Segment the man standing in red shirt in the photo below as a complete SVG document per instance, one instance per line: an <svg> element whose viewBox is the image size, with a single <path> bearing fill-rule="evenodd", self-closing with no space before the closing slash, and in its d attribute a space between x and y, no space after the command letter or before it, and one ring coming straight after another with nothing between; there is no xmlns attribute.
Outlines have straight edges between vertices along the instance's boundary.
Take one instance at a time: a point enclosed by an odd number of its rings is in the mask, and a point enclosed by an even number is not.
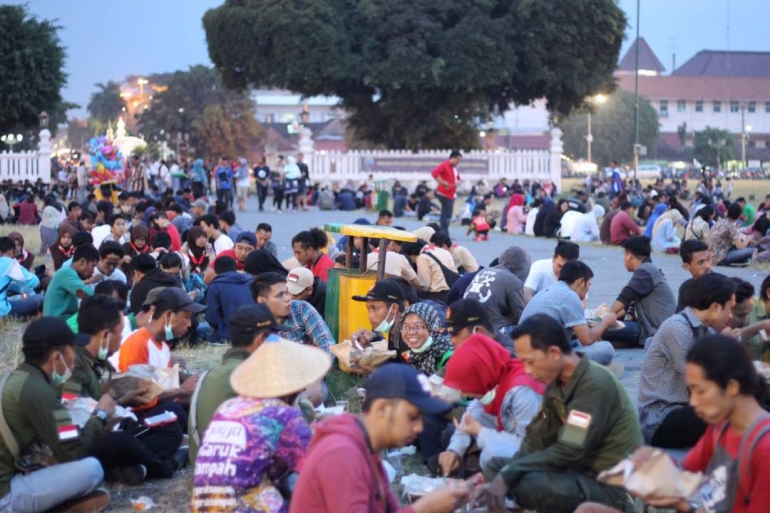
<svg viewBox="0 0 770 513"><path fill-rule="evenodd" d="M443 230L448 233L449 224L453 214L454 202L456 195L456 189L457 183L460 179L458 166L462 158L461 152L453 150L450 155L449 159L438 166L431 172L431 176L438 182L437 192L437 196L441 204L440 225Z"/></svg>

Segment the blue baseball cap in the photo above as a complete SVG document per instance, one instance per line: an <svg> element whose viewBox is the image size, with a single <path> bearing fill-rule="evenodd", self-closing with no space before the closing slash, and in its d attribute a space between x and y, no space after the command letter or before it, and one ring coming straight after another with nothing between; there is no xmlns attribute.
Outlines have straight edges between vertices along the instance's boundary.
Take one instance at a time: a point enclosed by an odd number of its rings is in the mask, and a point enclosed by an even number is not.
<svg viewBox="0 0 770 513"><path fill-rule="evenodd" d="M439 414L444 413L451 409L451 405L432 396L430 382L426 376L407 364L391 363L382 366L376 370L363 385L366 392L365 399L403 399L420 409L424 414Z"/></svg>

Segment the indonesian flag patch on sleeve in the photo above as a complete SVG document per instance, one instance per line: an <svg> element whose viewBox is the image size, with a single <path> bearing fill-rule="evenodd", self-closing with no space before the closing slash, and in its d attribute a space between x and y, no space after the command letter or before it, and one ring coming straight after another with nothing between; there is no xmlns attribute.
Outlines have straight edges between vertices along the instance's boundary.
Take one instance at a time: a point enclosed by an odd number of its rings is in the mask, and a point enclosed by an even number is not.
<svg viewBox="0 0 770 513"><path fill-rule="evenodd" d="M60 441L65 441L77 438L79 435L77 426L73 424L61 426L57 428Z"/></svg>

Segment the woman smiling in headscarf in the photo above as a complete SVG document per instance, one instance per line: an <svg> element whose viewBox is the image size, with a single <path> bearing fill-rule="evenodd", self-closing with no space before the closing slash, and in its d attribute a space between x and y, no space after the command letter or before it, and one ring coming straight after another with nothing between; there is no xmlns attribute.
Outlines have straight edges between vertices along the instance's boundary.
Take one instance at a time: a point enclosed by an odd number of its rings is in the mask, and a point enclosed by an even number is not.
<svg viewBox="0 0 770 513"><path fill-rule="evenodd" d="M415 303L405 310L401 325L401 339L410 349L402 355L407 362L418 370L429 376L433 374L442 367L453 350L450 338L446 333L442 333L441 322L435 308L425 303Z"/></svg>

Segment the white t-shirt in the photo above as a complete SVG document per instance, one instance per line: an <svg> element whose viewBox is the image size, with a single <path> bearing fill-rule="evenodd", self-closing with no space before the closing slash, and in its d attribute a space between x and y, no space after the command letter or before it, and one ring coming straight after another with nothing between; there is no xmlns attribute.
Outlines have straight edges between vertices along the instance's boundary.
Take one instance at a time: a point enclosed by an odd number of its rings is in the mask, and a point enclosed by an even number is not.
<svg viewBox="0 0 770 513"><path fill-rule="evenodd" d="M559 233L560 237L565 238L569 238L571 235L576 222L582 216L581 212L571 210L564 213L561 220L560 225L561 227Z"/></svg>
<svg viewBox="0 0 770 513"><path fill-rule="evenodd" d="M575 222L570 239L574 242L583 242L598 241L600 237L596 217L592 211L581 215L579 219Z"/></svg>
<svg viewBox="0 0 770 513"><path fill-rule="evenodd" d="M234 248L234 243L230 237L223 233L214 241L213 245L215 256L226 250Z"/></svg>
<svg viewBox="0 0 770 513"><path fill-rule="evenodd" d="M108 224L102 224L104 225L94 227L91 232L93 239L93 247L99 248L104 239L110 234L111 230L111 226Z"/></svg>
<svg viewBox="0 0 770 513"><path fill-rule="evenodd" d="M529 274L524 284L524 287L534 291L536 293L555 283L557 279L553 271L553 260L549 258L549 259L538 260L532 263Z"/></svg>
<svg viewBox="0 0 770 513"><path fill-rule="evenodd" d="M102 273L98 268L98 266L95 266L93 276L104 276L104 280L119 281L125 284L127 283L127 279L125 274L118 267L113 271L111 275L107 276Z"/></svg>
<svg viewBox="0 0 770 513"><path fill-rule="evenodd" d="M532 208L527 215L525 226L525 234L527 235L534 236L534 226L537 215L539 211L539 208Z"/></svg>

